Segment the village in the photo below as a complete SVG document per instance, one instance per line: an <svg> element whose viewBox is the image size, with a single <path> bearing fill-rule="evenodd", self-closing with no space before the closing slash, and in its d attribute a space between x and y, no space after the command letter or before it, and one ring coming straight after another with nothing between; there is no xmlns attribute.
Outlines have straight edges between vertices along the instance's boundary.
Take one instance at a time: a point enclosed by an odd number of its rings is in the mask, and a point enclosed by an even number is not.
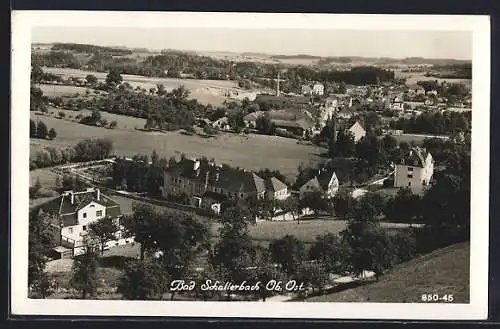
<svg viewBox="0 0 500 329"><path fill-rule="evenodd" d="M78 290L84 298L97 296L99 289L114 298L146 299L179 298L189 300L301 300L330 294L377 281L395 266L434 250L465 241L469 224L445 222L467 206L460 197L466 192L470 165L471 91L466 85L429 79L410 84L403 79L381 78L390 75L391 65L365 69L376 77L371 83L348 84L343 82L311 80L307 83L291 83L286 72L267 78L268 86L252 95L228 90L220 106L194 104L181 87L166 92L159 84L148 94L139 87L135 91L115 70L108 73L104 82L62 78L58 75L44 73L45 67L32 67L37 84L83 86L153 102L167 100L190 113L190 124L179 124L187 118L175 111L175 120L160 110L141 116L147 122L134 130L141 136L152 133L164 134L167 141L172 131L191 139L241 138L240 154L245 154L245 139L261 136L291 140L300 145L321 150L315 162L299 166L297 175L282 173L277 165L245 167L214 158L214 154L198 152L195 157L187 145L178 156L157 155L155 147L132 156L115 153L114 146L119 140L84 139L80 141L53 163L35 154L29 168L43 168L57 177L57 194L42 200L39 192L45 187L38 181L31 181L30 198L36 202L31 208L33 225L45 222L48 240L38 261L57 273L60 264L71 264L74 273L92 257L90 250L97 249L95 257L127 259L132 263L116 267L122 277L98 287L95 272L92 278L72 276L70 287L60 288L47 271L34 272L32 292L44 297L64 296ZM76 125L89 125L112 132L116 129L102 119L103 114L121 106L95 105L101 95L75 102L68 98L42 96L32 92L32 111L42 120L57 120ZM219 276L222 283L237 278L256 283L273 277L303 282L304 290L296 292L271 291L248 294L230 293L226 296L199 292L175 293L167 288L175 280L204 281L212 276ZM78 111L78 105L93 111L79 123L61 115L64 111ZM163 284L153 285L146 281L143 293L131 288L141 283L131 280L149 273ZM30 137L37 142L41 124L31 123ZM448 191L452 202L441 206L438 192ZM299 236L307 226L316 225L315 231L303 241ZM452 189L444 180L454 174L461 183ZM441 223L449 230L438 242L421 243L442 234ZM434 74L427 66L404 65L406 71L425 69ZM433 222L430 216L441 210L444 223ZM247 153L249 159L260 155ZM55 131L51 140L59 139ZM273 159L279 164L279 153ZM273 237L273 230L282 232Z"/></svg>

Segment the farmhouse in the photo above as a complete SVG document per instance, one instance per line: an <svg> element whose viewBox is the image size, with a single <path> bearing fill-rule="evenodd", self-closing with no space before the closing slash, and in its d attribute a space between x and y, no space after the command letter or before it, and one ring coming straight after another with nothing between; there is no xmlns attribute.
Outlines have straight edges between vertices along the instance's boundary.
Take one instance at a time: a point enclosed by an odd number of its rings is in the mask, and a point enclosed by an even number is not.
<svg viewBox="0 0 500 329"><path fill-rule="evenodd" d="M256 126L256 122L259 117L265 114L265 112L263 111L257 111L247 114L244 118L245 126L248 128L255 128Z"/></svg>
<svg viewBox="0 0 500 329"><path fill-rule="evenodd" d="M312 88L308 85L302 85L301 88L301 93L304 95L311 95L313 92Z"/></svg>
<svg viewBox="0 0 500 329"><path fill-rule="evenodd" d="M362 138L366 136L366 132L365 130L357 120L349 129L349 133L350 132L353 134L355 143L359 141Z"/></svg>
<svg viewBox="0 0 500 329"><path fill-rule="evenodd" d="M263 179L253 172L241 169L237 169L214 164L205 159L183 159L176 165L168 168L164 174L164 185L162 191L164 197L184 194L192 198L192 204L198 207L210 208L218 213L214 208L218 203L220 210L220 203L226 200L235 200L252 198L263 199L282 199L288 197L288 192L285 184L276 178L271 178L268 180Z"/></svg>
<svg viewBox="0 0 500 329"><path fill-rule="evenodd" d="M227 131L231 129L229 124L228 117L225 116L217 120L212 123L212 127L218 129L218 130Z"/></svg>
<svg viewBox="0 0 500 329"><path fill-rule="evenodd" d="M294 121L286 120L282 120L272 119L271 121L273 122L277 129L282 129L294 134L295 135L300 136L304 136L306 130L312 127L312 125L307 123L305 120L301 119Z"/></svg>
<svg viewBox="0 0 500 329"><path fill-rule="evenodd" d="M396 163L394 177L394 187L422 187L428 185L433 176L434 166L434 161L432 155L423 148L418 147L414 147L403 157Z"/></svg>
<svg viewBox="0 0 500 329"><path fill-rule="evenodd" d="M333 198L337 192L339 188L339 182L335 172L325 169L321 169L316 176L308 181L300 187L299 192L301 199L304 195L304 194L318 191L323 193L324 197L329 198Z"/></svg>
<svg viewBox="0 0 500 329"><path fill-rule="evenodd" d="M68 191L63 192L60 196L40 206L43 211L53 215L52 222L53 227L60 245L54 249L58 256L62 258L70 257L78 255L83 252L84 237L87 235L89 225L100 219L107 217L114 219L119 223L121 215L120 205L107 196L101 193L99 189L89 188L82 192ZM118 239L120 232L117 232Z"/></svg>

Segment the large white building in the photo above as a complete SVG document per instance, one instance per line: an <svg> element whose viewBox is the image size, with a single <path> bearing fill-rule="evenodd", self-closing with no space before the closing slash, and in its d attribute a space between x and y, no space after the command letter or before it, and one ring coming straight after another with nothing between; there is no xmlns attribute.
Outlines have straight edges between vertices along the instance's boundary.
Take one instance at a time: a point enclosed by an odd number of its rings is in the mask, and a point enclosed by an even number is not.
<svg viewBox="0 0 500 329"><path fill-rule="evenodd" d="M313 85L313 94L322 96L323 94L324 96L324 85L320 83L317 83Z"/></svg>
<svg viewBox="0 0 500 329"><path fill-rule="evenodd" d="M420 188L429 184L433 176L434 168L434 161L432 155L423 148L413 147L406 155L400 159L400 162L395 164L394 181L394 187L418 187Z"/></svg>
<svg viewBox="0 0 500 329"><path fill-rule="evenodd" d="M53 215L52 221L52 225L61 245L54 249L62 258L75 256L83 252L84 238L88 233L89 225L103 218L108 217L114 219L118 225L121 214L120 205L108 197L102 194L99 189L89 188L81 192L69 191L65 191L58 197L40 206L43 211ZM119 232L117 232L117 240L119 237Z"/></svg>

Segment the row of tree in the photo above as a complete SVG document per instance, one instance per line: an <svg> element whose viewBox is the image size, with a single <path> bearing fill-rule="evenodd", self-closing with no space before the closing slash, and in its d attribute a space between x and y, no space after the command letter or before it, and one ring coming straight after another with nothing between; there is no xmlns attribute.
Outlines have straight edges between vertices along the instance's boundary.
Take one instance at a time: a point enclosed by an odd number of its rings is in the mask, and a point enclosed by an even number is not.
<svg viewBox="0 0 500 329"><path fill-rule="evenodd" d="M391 121L389 125L391 129L401 129L406 132L411 133L445 134L447 135L459 132L465 132L471 130L472 112L470 111L462 112L444 111L446 112L425 112L418 116L413 116L409 119L405 118L400 118L395 121Z"/></svg>
<svg viewBox="0 0 500 329"><path fill-rule="evenodd" d="M57 134L57 133L54 128L50 128L50 130L48 129L46 125L43 121L39 120L37 124L35 121L30 119L30 138L48 139L46 138L48 138L52 140L56 138Z"/></svg>
<svg viewBox="0 0 500 329"><path fill-rule="evenodd" d="M79 162L99 160L104 159L112 155L113 145L110 139L85 139L76 144L75 146L62 149L48 146L42 149L30 153L30 170L74 162Z"/></svg>

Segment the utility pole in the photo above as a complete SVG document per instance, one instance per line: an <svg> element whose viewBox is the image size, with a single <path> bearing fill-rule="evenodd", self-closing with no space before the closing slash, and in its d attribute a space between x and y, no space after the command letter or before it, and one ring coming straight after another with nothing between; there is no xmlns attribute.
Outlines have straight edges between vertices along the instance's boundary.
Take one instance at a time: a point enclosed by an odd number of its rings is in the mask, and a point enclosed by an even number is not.
<svg viewBox="0 0 500 329"><path fill-rule="evenodd" d="M277 96L279 97L280 95L280 84L279 86L280 80L280 74L278 70L277 76L277 80L276 95Z"/></svg>

